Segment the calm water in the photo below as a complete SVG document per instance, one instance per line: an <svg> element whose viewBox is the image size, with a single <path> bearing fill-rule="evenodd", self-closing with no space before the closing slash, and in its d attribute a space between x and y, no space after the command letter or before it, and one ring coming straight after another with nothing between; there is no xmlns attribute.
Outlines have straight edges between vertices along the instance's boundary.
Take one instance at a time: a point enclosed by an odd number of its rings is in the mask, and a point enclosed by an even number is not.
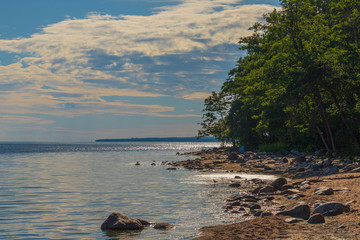
<svg viewBox="0 0 360 240"><path fill-rule="evenodd" d="M225 177L222 175L201 173L187 170L168 171L165 166L159 165L163 161L185 160L185 156L177 156L175 152L182 152L217 146L217 143L86 143L80 144L0 143L0 239L165 239L189 239L197 235L199 227L233 221L230 215L224 214L221 208L223 198L229 194L229 189L212 184L212 179ZM141 232L105 233L100 230L100 224L114 211L153 222L169 222L177 227L169 231L159 231L152 228L147 228ZM152 161L156 161L156 166L151 166ZM134 165L138 160L142 166Z"/></svg>

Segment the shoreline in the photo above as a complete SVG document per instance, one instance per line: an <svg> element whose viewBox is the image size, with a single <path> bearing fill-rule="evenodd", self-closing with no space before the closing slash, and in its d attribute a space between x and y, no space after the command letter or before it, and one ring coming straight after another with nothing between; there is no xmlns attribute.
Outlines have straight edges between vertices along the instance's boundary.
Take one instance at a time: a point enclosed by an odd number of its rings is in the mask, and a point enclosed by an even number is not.
<svg viewBox="0 0 360 240"><path fill-rule="evenodd" d="M274 175L287 178L286 189L274 189L267 192L259 189L269 187L269 182L265 181L250 185L240 178L232 179L233 185L229 184L229 188L238 190L242 197L230 196L224 203L224 211L236 218L247 220L234 223L200 228L200 235L194 239L198 240L215 239L328 239L360 239L360 202L358 198L360 194L360 163L353 161L346 157L318 156L314 154L292 153L287 155L251 152L239 153L232 152L222 149L210 149L195 152L180 154L197 156L197 159L177 162L170 162L165 164L175 167L183 167L187 169L205 172L224 172ZM301 204L308 205L312 213L317 205L336 202L349 208L349 211L333 214L324 214L325 222L314 224L306 222L308 217L303 218L295 217L293 222L289 222L293 216L280 214ZM331 193L319 195L313 191L321 187L331 189ZM254 198L254 203L249 204L249 198ZM244 194L244 183L248 190ZM258 188L259 193L253 188Z"/></svg>

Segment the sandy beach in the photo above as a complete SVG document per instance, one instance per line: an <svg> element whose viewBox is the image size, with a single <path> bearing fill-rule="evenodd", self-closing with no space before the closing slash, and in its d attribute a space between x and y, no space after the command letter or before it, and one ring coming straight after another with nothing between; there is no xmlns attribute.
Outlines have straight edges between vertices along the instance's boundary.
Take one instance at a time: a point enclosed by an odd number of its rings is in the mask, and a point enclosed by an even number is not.
<svg viewBox="0 0 360 240"><path fill-rule="evenodd" d="M260 194L253 190L249 190L247 198L255 198L260 209L248 211L248 204L244 202L244 197L234 204L234 199L227 199L224 203L224 210L240 219L237 223L201 228L197 240L214 239L360 239L360 217L359 213L360 205L359 199L360 191L360 175L357 171L358 163L345 157L305 155L304 153L289 154L286 156L273 154L255 153L236 154L223 150L212 150L188 153L198 157L194 160L169 163L173 166L179 166L200 171L212 171L239 172L271 174L287 178L287 183L280 189L274 189L267 192L260 189ZM312 215L315 208L322 204L332 203L334 202L346 206L346 211L340 212L331 211L324 213L324 223L308 223L308 217L304 217L284 215L280 213L302 204L310 207L310 215ZM231 185L238 188L240 193L245 182L240 179L234 179L231 183L240 183L236 185ZM331 190L325 194L316 193L317 188ZM266 187L269 183L260 182L256 188ZM336 173L332 174L330 170L336 168ZM323 165L316 167L319 160ZM247 215L246 221L240 221ZM263 210L268 214L260 214Z"/></svg>

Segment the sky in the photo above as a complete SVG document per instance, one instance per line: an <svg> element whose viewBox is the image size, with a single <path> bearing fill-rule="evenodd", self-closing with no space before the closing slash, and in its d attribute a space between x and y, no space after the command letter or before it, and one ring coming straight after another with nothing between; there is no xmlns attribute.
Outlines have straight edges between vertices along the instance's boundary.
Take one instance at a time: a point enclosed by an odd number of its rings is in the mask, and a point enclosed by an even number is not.
<svg viewBox="0 0 360 240"><path fill-rule="evenodd" d="M235 67L236 61L242 54L238 49L238 38L252 34L248 28L256 22L263 21L262 15L279 7L279 2L274 0L87 0L1 0L0 21L0 141L46 141L59 142L92 141L103 138L160 137L181 137L196 136L201 120L204 99L213 91L219 91L230 70Z"/></svg>

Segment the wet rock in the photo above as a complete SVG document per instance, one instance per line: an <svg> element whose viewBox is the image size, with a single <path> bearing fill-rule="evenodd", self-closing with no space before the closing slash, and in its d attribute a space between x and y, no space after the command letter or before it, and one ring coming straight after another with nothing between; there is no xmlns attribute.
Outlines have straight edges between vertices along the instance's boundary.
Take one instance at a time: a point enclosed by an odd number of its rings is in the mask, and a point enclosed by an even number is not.
<svg viewBox="0 0 360 240"><path fill-rule="evenodd" d="M112 213L103 223L101 226L102 231L103 230L142 230L145 226L149 225L147 221L141 220L134 218L129 217L120 213Z"/></svg>
<svg viewBox="0 0 360 240"><path fill-rule="evenodd" d="M168 230L175 227L174 226L174 225L164 222L160 223L155 224L154 229L164 230Z"/></svg>
<svg viewBox="0 0 360 240"><path fill-rule="evenodd" d="M326 187L318 187L318 188L314 190L314 194L319 195L330 195L334 194L334 192L332 188Z"/></svg>
<svg viewBox="0 0 360 240"><path fill-rule="evenodd" d="M348 212L350 211L350 207L337 202L330 202L322 204L318 206L317 206L313 212L313 214L318 213L320 213L325 216L334 216L340 214L344 212Z"/></svg>
<svg viewBox="0 0 360 240"><path fill-rule="evenodd" d="M166 169L169 170L173 170L171 171L176 170L178 169L174 167L170 167Z"/></svg>
<svg viewBox="0 0 360 240"><path fill-rule="evenodd" d="M284 158L280 161L283 163L288 163L290 161L286 158Z"/></svg>
<svg viewBox="0 0 360 240"><path fill-rule="evenodd" d="M293 217L297 218L308 219L310 215L310 209L309 205L305 204L300 204L287 211L283 211L276 214L277 215L281 215Z"/></svg>
<svg viewBox="0 0 360 240"><path fill-rule="evenodd" d="M315 214L314 214L311 216L310 217L307 222L313 224L321 223L325 223L325 219L323 215L319 213Z"/></svg>

